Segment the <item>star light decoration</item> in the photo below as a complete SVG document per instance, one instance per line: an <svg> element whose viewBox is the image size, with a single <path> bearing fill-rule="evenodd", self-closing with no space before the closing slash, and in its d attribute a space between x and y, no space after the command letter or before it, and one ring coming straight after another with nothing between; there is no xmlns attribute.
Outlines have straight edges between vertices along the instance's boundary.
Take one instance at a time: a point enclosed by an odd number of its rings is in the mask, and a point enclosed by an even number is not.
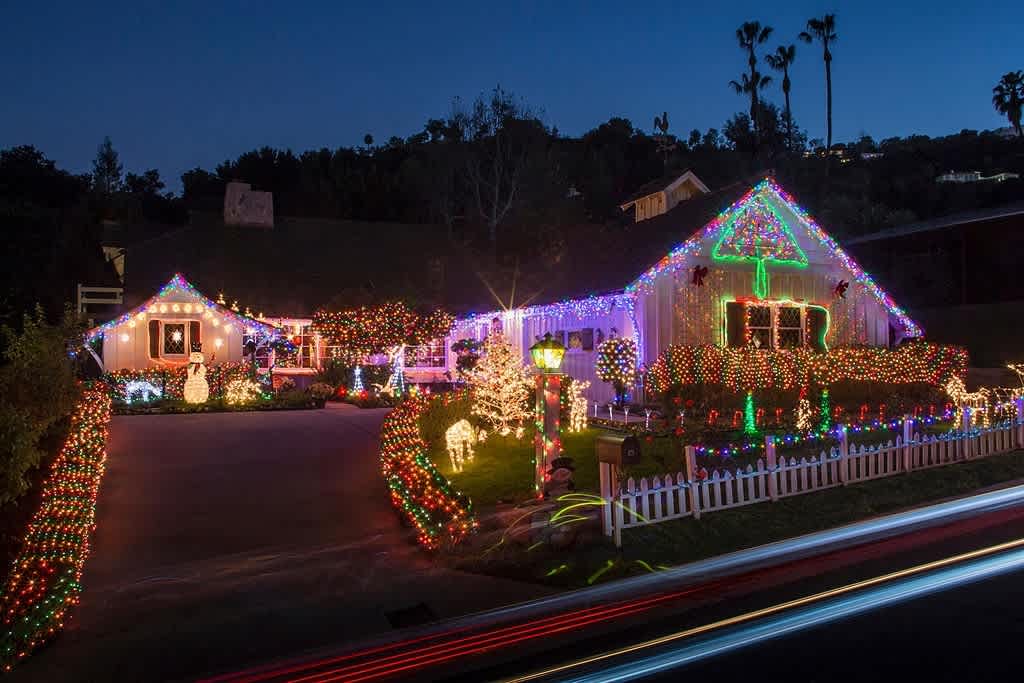
<svg viewBox="0 0 1024 683"><path fill-rule="evenodd" d="M675 272L691 263L692 257L698 256L705 241L717 239L731 218L757 195L763 199L773 198L786 206L828 254L850 272L857 283L884 307L908 337L923 337L923 330L874 281L816 222L796 201L769 176L763 180L699 231L674 249L624 289L626 294L646 293L652 291L655 282L661 274Z"/></svg>
<svg viewBox="0 0 1024 683"><path fill-rule="evenodd" d="M111 412L111 398L103 387L85 390L72 415L68 435L47 479L43 484L40 503L30 522L19 553L11 567L0 603L3 630L0 634L0 664L7 671L62 630L68 610L78 602L82 569L89 552L89 538L95 523L95 505L106 457L107 429Z"/></svg>
<svg viewBox="0 0 1024 683"><path fill-rule="evenodd" d="M86 331L85 340L88 344L101 336L118 328L132 329L146 322L149 315L172 313L177 317L188 316L208 320L217 328L224 323L226 333L233 329L246 330L248 335L260 334L271 338L281 333L274 327L260 321L237 313L207 298L178 273L152 297L141 305L108 322ZM167 297L175 295L184 295L199 300L191 303L168 302ZM127 332L123 332L121 336L123 342Z"/></svg>

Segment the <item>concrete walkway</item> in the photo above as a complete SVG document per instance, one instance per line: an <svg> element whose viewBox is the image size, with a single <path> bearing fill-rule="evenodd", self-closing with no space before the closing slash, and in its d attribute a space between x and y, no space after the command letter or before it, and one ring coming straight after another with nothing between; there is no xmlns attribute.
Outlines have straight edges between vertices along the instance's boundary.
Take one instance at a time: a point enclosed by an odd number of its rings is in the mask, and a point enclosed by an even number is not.
<svg viewBox="0 0 1024 683"><path fill-rule="evenodd" d="M83 598L63 634L14 673L17 680L64 681L137 681L186 680L205 673L243 667L394 628L387 615L424 603L439 619L545 595L546 588L438 568L416 547L392 510L379 469L377 445L384 412L331 403L325 410L310 411L114 417L108 467L101 489L94 547L85 569Z"/></svg>

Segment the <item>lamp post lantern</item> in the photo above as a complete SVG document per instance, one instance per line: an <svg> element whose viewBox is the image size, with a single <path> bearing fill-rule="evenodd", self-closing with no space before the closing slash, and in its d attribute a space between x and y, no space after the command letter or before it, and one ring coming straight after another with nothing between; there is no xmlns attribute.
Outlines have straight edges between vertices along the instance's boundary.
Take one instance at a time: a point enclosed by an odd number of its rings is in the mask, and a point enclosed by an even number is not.
<svg viewBox="0 0 1024 683"><path fill-rule="evenodd" d="M548 334L530 348L531 357L540 372L536 375L535 429L535 490L538 497L543 497L547 494L548 474L554 460L560 457L562 451L559 422L561 375L559 371L566 347Z"/></svg>

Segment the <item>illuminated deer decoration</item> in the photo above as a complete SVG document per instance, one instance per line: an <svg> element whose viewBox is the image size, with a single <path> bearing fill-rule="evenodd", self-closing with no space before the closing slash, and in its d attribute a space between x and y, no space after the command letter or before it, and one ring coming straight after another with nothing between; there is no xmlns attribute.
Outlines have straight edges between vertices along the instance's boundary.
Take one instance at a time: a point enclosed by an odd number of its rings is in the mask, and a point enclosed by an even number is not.
<svg viewBox="0 0 1024 683"><path fill-rule="evenodd" d="M991 396L991 391L984 387L974 392L968 392L962 379L958 377L951 377L943 387L956 407L956 415L958 420L962 417L964 408L971 408L973 412L980 413L983 427L989 425L989 407Z"/></svg>
<svg viewBox="0 0 1024 683"><path fill-rule="evenodd" d="M446 446L451 462L453 471L457 473L462 471L464 463L472 461L474 456L473 446L479 441L484 441L487 433L480 429L479 434L466 419L461 419L446 430Z"/></svg>

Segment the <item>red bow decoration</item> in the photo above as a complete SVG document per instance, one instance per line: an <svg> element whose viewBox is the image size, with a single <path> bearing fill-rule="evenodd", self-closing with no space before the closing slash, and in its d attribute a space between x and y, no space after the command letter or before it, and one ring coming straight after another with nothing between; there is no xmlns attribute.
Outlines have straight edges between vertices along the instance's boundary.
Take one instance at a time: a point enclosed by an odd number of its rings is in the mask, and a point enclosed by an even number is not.
<svg viewBox="0 0 1024 683"><path fill-rule="evenodd" d="M694 267L693 272L692 284L700 287L704 286L704 277L706 277L709 271L707 267L698 265Z"/></svg>
<svg viewBox="0 0 1024 683"><path fill-rule="evenodd" d="M840 280L834 289L834 295L841 298L846 299L846 292L849 286L848 282L844 280Z"/></svg>

